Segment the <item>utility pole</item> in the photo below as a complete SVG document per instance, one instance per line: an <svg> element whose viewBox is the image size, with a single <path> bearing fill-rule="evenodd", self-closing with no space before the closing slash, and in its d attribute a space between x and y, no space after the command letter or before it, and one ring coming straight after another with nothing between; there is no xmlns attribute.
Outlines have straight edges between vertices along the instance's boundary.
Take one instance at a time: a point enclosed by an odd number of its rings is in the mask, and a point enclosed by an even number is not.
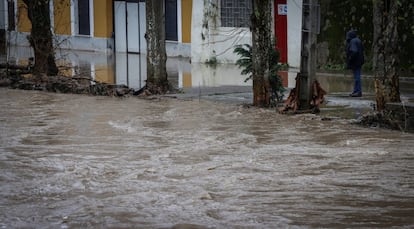
<svg viewBox="0 0 414 229"><path fill-rule="evenodd" d="M310 100L312 99L311 90L311 83L315 80L316 64L316 54L317 34L319 33L320 23L320 8L317 0L303 0L302 11L302 31L301 54L301 59L300 72L298 78L300 84L299 95L299 110L306 110L310 109Z"/></svg>
<svg viewBox="0 0 414 229"><path fill-rule="evenodd" d="M6 7L4 3L5 3L4 1L0 1L0 19L1 17L0 24L0 54L5 54L6 52L6 16L5 18Z"/></svg>

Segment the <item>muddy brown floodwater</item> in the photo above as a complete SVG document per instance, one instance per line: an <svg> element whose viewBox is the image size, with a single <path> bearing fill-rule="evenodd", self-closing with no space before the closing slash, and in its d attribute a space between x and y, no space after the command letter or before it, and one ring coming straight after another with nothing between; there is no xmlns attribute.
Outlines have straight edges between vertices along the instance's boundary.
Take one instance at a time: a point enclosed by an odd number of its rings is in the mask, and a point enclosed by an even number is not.
<svg viewBox="0 0 414 229"><path fill-rule="evenodd" d="M148 101L132 97L126 98L98 97L0 89L0 228L170 228L176 225L190 224L213 228L341 228L349 227L368 228L414 228L414 135L390 130L358 127L345 119L323 121L316 115L279 115L273 110L244 108L240 105L203 100L164 99Z"/></svg>

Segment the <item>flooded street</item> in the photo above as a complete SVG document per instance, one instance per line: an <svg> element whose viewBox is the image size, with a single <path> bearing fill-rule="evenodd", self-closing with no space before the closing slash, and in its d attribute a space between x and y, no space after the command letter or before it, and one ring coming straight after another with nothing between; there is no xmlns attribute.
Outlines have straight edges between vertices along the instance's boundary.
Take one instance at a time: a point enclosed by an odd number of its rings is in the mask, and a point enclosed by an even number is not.
<svg viewBox="0 0 414 229"><path fill-rule="evenodd" d="M410 228L414 226L414 134L373 128L363 128L350 123L371 109L375 101L372 76L363 75L363 98L351 98L347 96L352 87L352 77L348 74L318 73L317 78L328 94L319 115L280 115L273 109L244 108L252 101L251 82L245 83L239 69L233 65L219 65L215 67L193 63L181 58L169 58L167 64L169 81L183 92L174 99L144 100L133 97L121 98L88 96L12 90L0 87L0 228L342 228L346 227L373 228L385 227ZM96 53L57 53L62 73L72 76L87 76L94 80L111 84L124 84L136 90L145 84L146 74L145 56L130 54L103 55ZM408 103L414 101L414 79L401 78L401 100ZM16 48L10 60L17 64L25 64L25 60L33 54L30 49ZM290 90L295 84L296 70L291 69L282 75L284 86Z"/></svg>
<svg viewBox="0 0 414 229"><path fill-rule="evenodd" d="M168 79L173 86L185 92L179 97L200 98L216 101L232 102L238 104L252 102L252 81L244 82L247 76L241 74L241 69L232 64L218 64L214 66L210 66L203 63L190 63L190 59L182 58L167 58L167 65ZM125 85L136 90L141 88L145 85L146 75L146 55L123 53L104 54L96 52L62 50L56 52L57 63L61 73L68 76L89 77L96 81L111 84ZM342 73L317 73L316 78L327 92L325 105L321 107L322 111L332 116L343 118L358 118L364 113L371 110L375 102L374 79L368 72L362 72L362 81L363 97L350 99L348 95L353 88L353 78L349 70ZM10 57L0 55L0 63L7 61L12 64L26 65L29 58L34 56L33 50L29 47L11 46L9 51ZM414 77L400 77L400 87L402 103L414 102ZM286 71L279 72L283 81L283 85L287 89L285 98L287 97L289 90L295 87L295 80L298 70L293 68Z"/></svg>
<svg viewBox="0 0 414 229"><path fill-rule="evenodd" d="M355 126L345 119L323 120L317 115L280 115L273 110L245 108L236 103L227 103L201 99L179 99L143 100L135 98L98 97L0 89L0 228L170 228L176 225L192 224L212 228L342 228L347 227L370 228L414 228L414 135L395 131Z"/></svg>

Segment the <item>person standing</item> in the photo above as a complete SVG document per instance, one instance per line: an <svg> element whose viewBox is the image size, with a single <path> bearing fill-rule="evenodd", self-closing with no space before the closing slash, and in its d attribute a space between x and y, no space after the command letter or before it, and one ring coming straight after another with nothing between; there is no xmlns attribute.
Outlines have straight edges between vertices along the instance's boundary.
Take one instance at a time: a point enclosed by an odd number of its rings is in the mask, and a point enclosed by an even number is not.
<svg viewBox="0 0 414 229"><path fill-rule="evenodd" d="M364 63L364 50L363 46L362 41L358 38L356 30L349 30L346 35L346 63L347 69L351 69L353 73L354 81L354 87L353 92L349 95L352 97L362 97L361 74L361 68Z"/></svg>

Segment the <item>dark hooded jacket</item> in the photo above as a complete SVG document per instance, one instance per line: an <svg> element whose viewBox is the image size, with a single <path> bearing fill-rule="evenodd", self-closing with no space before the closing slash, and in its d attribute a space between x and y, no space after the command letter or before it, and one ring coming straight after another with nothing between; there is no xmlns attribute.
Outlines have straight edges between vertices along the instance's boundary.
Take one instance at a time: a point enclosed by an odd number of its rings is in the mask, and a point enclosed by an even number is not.
<svg viewBox="0 0 414 229"><path fill-rule="evenodd" d="M347 42L346 49L346 64L348 69L353 69L360 68L364 63L364 50L363 45L361 41L357 36L357 32L352 30L346 33L346 44Z"/></svg>

